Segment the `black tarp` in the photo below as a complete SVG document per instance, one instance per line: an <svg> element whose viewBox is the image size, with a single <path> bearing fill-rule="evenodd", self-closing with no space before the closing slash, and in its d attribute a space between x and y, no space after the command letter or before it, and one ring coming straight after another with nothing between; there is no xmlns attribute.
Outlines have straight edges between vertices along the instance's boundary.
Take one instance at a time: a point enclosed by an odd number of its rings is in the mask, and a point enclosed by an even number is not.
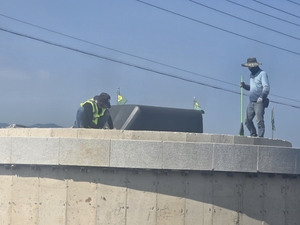
<svg viewBox="0 0 300 225"><path fill-rule="evenodd" d="M161 131L187 132L198 133L203 133L203 123L202 114L199 110L172 108L160 107L140 105L113 105L109 110L113 120L114 125L116 129L125 130L138 130Z"/></svg>

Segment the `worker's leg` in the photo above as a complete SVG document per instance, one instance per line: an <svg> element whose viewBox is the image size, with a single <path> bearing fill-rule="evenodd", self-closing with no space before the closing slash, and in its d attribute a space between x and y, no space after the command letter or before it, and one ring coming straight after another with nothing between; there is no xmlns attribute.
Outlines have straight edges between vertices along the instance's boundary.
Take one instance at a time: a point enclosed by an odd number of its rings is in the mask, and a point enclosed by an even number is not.
<svg viewBox="0 0 300 225"><path fill-rule="evenodd" d="M254 109L255 109L256 119L258 131L258 136L260 137L264 137L265 130L264 117L265 110L263 109L265 109L263 105L263 103L256 103Z"/></svg>
<svg viewBox="0 0 300 225"><path fill-rule="evenodd" d="M82 107L81 107L77 110L76 119L75 128L84 128L85 120L84 108Z"/></svg>
<svg viewBox="0 0 300 225"><path fill-rule="evenodd" d="M246 115L245 121L245 125L246 125L250 133L250 136L256 137L257 135L256 129L253 123L253 119L255 115L254 104L256 103L250 102L248 105Z"/></svg>

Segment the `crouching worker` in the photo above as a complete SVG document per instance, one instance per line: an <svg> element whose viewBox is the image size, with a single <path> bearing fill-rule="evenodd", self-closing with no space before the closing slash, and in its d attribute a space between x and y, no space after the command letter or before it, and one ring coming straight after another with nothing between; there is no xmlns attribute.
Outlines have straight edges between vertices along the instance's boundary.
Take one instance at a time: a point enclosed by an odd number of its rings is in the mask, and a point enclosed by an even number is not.
<svg viewBox="0 0 300 225"><path fill-rule="evenodd" d="M110 108L111 107L110 102L110 95L106 93L102 92L100 95L96 95L95 97L84 102L80 104L80 107L77 111L76 117L76 121L74 127L77 128L89 128L100 129L104 128L105 124L107 123L110 129L114 129L113 124L108 108Z"/></svg>

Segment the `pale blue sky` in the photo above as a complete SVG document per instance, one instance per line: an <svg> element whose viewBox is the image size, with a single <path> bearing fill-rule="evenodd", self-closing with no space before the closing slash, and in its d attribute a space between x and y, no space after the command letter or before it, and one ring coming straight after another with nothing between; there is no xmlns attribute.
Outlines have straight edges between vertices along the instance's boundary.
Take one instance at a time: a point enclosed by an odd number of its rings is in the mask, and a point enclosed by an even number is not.
<svg viewBox="0 0 300 225"><path fill-rule="evenodd" d="M249 84L249 69L240 66L252 55L264 64L260 67L268 73L271 87L270 100L284 104L271 103L265 114L266 133L265 137L272 138L271 121L271 110L274 106L276 131L273 138L291 141L294 147L300 147L299 125L300 105L299 73L300 69L300 6L287 0L233 1L272 16L271 17L237 5L225 0L208 1L204 0L198 2L214 9L211 9L187 0L143 0L160 8L156 8L135 0L43 1L0 0L0 96L1 110L0 123L31 125L37 123L55 123L64 127L71 127L74 123L76 111L80 103L104 91L111 95L113 105L117 100L117 88L121 87L121 92L128 100L128 104L135 104L192 109L194 96L205 111L204 120L204 133L210 133L238 135L240 123L240 93L239 83L241 75ZM48 44L11 33L11 31L99 56L100 58ZM195 83L165 76L156 72L191 80ZM130 66L104 59L102 57L132 65ZM244 96L244 112L248 101L248 96ZM245 135L250 134L245 126ZM260 3L268 4L275 8L269 7ZM63 36L58 32L73 37ZM41 29L32 25L48 29Z"/></svg>

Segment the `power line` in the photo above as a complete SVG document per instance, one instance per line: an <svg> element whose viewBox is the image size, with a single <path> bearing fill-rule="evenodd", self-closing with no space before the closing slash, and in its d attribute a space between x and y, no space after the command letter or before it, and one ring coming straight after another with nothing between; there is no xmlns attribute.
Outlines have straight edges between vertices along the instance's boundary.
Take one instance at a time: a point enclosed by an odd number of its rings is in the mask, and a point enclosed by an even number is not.
<svg viewBox="0 0 300 225"><path fill-rule="evenodd" d="M213 28L229 33L246 39L262 44L267 45L267 46L282 50L283 51L295 54L296 55L300 56L300 53L290 50L280 47L261 41L236 33L219 27L203 22L192 18L175 12L159 7L155 5L149 4L151 3L144 2L140 0L135 0L137 1L144 4L161 10L187 19L191 20L195 22L200 23Z"/></svg>
<svg viewBox="0 0 300 225"><path fill-rule="evenodd" d="M144 2L140 0L135 0L139 2L147 5L161 10L179 16L193 21L196 22L212 27L220 30L226 32L233 34L237 36L245 38L262 44L268 45L268 46L276 48L282 50L292 53L297 54L295 55L300 55L300 53L294 52L280 47L268 44L269 43L262 42L258 40L247 37L230 31L226 30L222 28L217 27L213 25L208 24L198 20L191 18L175 12L159 7L155 5L150 4L146 2ZM273 95L274 96L285 99L293 101L300 102L299 100L292 99L290 98L282 97L277 95ZM236 85L231 83L231 85L238 86ZM269 94L271 95L273 94Z"/></svg>
<svg viewBox="0 0 300 225"><path fill-rule="evenodd" d="M140 59L150 62L154 63L171 68L184 72L199 76L209 79L217 81L224 83L226 83L230 85L234 85L234 84L221 80L204 75L187 70L176 67L169 65L156 61L142 57L128 53L118 50L105 46L95 43L88 41L69 35L59 32L46 28L30 23L14 18L1 14L0 15L0 16L8 18L19 22L44 30L70 38L76 40L93 45L99 47L113 51L126 55Z"/></svg>
<svg viewBox="0 0 300 225"><path fill-rule="evenodd" d="M203 4L195 1L193 0L189 0L189 1L201 6L205 7L212 10L223 14L234 18L251 24L257 26L274 32L294 39L300 40L300 38L284 33L267 27L253 22L247 20L233 15L220 10L214 8Z"/></svg>
<svg viewBox="0 0 300 225"><path fill-rule="evenodd" d="M152 60L138 56L121 51L111 48L95 43L88 41L69 35L59 32L43 27L30 23L11 17L7 16L3 14L0 14L0 16L13 20L44 30L70 38L76 40L93 45L114 51L123 54L140 59L154 63L161 65L178 70L184 72L203 77L216 81L227 84L237 87L239 85L228 82L218 79L197 73L184 69L165 64ZM276 97L292 101L299 102L300 102L299 100L297 100L285 97L272 94L269 95L272 96L276 96Z"/></svg>
<svg viewBox="0 0 300 225"><path fill-rule="evenodd" d="M170 74L164 72L158 71L148 68L133 64L118 60L88 52L70 47L64 45L58 44L27 35L12 31L2 28L0 28L0 30L9 33L19 36L23 37L55 46L73 51L87 55L99 58L113 62L121 64L132 67L146 71L155 73L176 79L182 80L188 82L197 84L224 91L240 95L240 93L235 91L230 90L220 87L212 85L207 84L189 79L177 76ZM295 108L300 109L300 106L297 106L283 103L275 101L270 100L270 102Z"/></svg>
<svg viewBox="0 0 300 225"><path fill-rule="evenodd" d="M197 73L184 69L165 64L152 60L138 56L121 51L111 48L95 43L88 41L72 36L59 32L43 27L30 23L11 17L7 16L3 14L0 14L0 16L13 20L44 30L70 38L76 40L93 45L107 49L123 54L140 59L154 63L161 65L178 70L184 72L203 77L216 81L227 84L237 87L238 85L218 79L214 78L204 75ZM276 95L272 94L269 95L274 96L281 98L297 102L300 102L300 101L293 99Z"/></svg>
<svg viewBox="0 0 300 225"><path fill-rule="evenodd" d="M247 9L251 10L269 17L274 18L281 21L294 25L300 27L300 24L294 23L290 21L282 19L282 18L277 17L270 14L264 13L266 12L259 11L257 10L246 6L230 0L226 0L231 3Z"/></svg>
<svg viewBox="0 0 300 225"><path fill-rule="evenodd" d="M298 18L300 18L300 17L296 15L280 9L267 4L259 1L257 0L252 0L260 4L264 5L268 7L279 11L295 17Z"/></svg>
<svg viewBox="0 0 300 225"><path fill-rule="evenodd" d="M300 5L300 3L295 2L290 0L286 0L297 5Z"/></svg>

